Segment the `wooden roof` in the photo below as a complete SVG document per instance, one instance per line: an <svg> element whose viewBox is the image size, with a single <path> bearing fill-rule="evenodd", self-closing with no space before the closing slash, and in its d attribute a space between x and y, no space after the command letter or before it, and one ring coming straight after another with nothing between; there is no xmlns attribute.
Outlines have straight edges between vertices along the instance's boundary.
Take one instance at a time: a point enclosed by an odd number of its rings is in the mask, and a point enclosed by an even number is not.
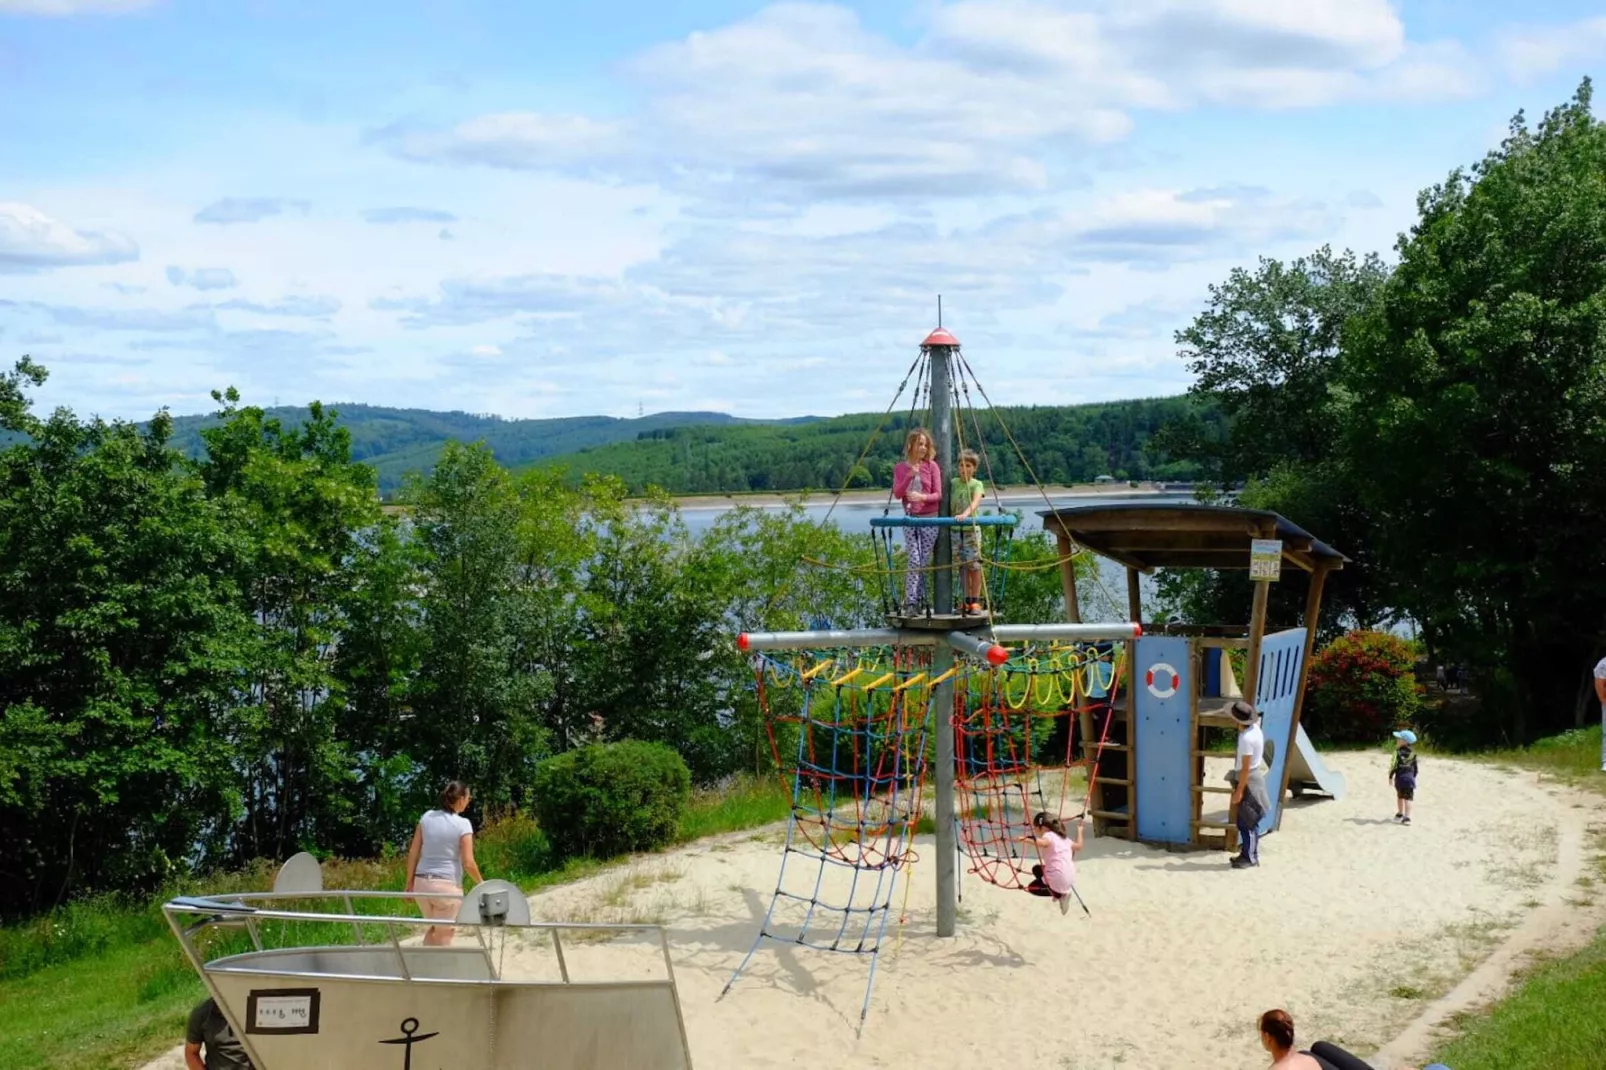
<svg viewBox="0 0 1606 1070"><path fill-rule="evenodd" d="M1249 569L1251 541L1258 538L1282 540L1284 562L1306 571L1342 568L1348 558L1275 512L1235 507L1185 503L1160 504L1118 503L1062 508L1040 512L1046 532L1068 535L1074 543L1129 567L1147 572L1157 567L1182 568Z"/></svg>

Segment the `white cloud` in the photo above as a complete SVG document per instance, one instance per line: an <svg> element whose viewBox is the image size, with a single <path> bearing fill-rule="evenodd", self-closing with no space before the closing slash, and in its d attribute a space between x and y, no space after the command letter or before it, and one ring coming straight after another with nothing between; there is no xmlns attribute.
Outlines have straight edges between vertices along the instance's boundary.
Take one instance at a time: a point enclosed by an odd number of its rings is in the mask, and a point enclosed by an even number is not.
<svg viewBox="0 0 1606 1070"><path fill-rule="evenodd" d="M214 267L203 267L187 271L178 265L169 265L164 274L172 286L187 286L203 291L229 289L238 285L238 281L231 270L226 268Z"/></svg>
<svg viewBox="0 0 1606 1070"><path fill-rule="evenodd" d="M239 299L233 299L214 306L219 310L242 311L262 315L321 318L332 315L342 309L342 304L336 297L325 295L287 296L277 301L265 303Z"/></svg>
<svg viewBox="0 0 1606 1070"><path fill-rule="evenodd" d="M533 170L593 170L628 178L651 174L668 187L749 218L818 199L882 201L1035 192L1064 185L1080 165L1075 147L1120 139L1132 129L1132 111L1223 105L1270 109L1321 106L1350 100L1435 99L1473 92L1477 75L1458 44L1411 42L1391 0L1099 0L963 0L934 7L924 36L907 46L873 33L848 8L822 3L780 3L740 21L648 49L622 68L644 94L642 111L626 120L515 112L486 114L441 131L399 126L374 135L393 152L411 160Z"/></svg>
<svg viewBox="0 0 1606 1070"><path fill-rule="evenodd" d="M163 0L0 0L0 14L32 15L52 17L98 14L118 15L134 12L156 6Z"/></svg>
<svg viewBox="0 0 1606 1070"><path fill-rule="evenodd" d="M132 239L118 233L75 229L26 204L0 202L0 272L44 270L69 266L111 264L138 260L139 248Z"/></svg>
<svg viewBox="0 0 1606 1070"><path fill-rule="evenodd" d="M397 224L413 222L450 223L457 221L457 216L449 211L404 206L368 210L363 213L364 220L371 224Z"/></svg>
<svg viewBox="0 0 1606 1070"><path fill-rule="evenodd" d="M369 139L387 146L399 157L418 161L479 164L516 170L565 170L576 166L586 169L617 159L629 145L626 125L579 116L549 115L527 112L506 112L479 116L465 121L448 130L436 131L400 125L374 132Z"/></svg>
<svg viewBox="0 0 1606 1070"><path fill-rule="evenodd" d="M193 222L212 224L231 224L257 222L267 218L280 215L289 210L298 209L304 216L310 208L308 201L263 197L237 198L229 197L210 204L195 214Z"/></svg>
<svg viewBox="0 0 1606 1070"><path fill-rule="evenodd" d="M1606 58L1606 16L1597 16L1566 25L1515 29L1504 35L1501 47L1501 56L1508 73L1519 79L1529 79L1549 74L1562 68Z"/></svg>

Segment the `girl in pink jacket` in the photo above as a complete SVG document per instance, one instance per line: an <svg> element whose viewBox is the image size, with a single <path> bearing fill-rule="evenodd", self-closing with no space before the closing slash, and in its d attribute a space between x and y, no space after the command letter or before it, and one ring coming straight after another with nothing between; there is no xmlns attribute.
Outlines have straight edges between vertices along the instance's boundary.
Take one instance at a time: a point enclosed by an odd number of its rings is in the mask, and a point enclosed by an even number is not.
<svg viewBox="0 0 1606 1070"><path fill-rule="evenodd" d="M941 473L936 462L933 440L923 428L913 428L906 437L903 459L894 468L893 495L903 503L906 515L913 517L934 517L939 515L941 496ZM918 612L927 590L926 577L932 559L938 531L936 527L921 526L904 528L907 563L905 578L906 612L912 615Z"/></svg>

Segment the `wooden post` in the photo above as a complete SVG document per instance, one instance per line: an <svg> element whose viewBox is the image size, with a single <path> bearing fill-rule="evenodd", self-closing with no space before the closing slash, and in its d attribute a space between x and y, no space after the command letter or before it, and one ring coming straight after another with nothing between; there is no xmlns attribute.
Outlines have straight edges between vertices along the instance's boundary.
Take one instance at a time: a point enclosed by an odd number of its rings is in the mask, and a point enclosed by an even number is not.
<svg viewBox="0 0 1606 1070"><path fill-rule="evenodd" d="M1060 572L1067 616L1067 620L1072 623L1081 623L1082 619L1080 611L1075 566L1072 556L1075 548L1069 536L1062 531L1058 535L1058 551L1060 559Z"/></svg>
<svg viewBox="0 0 1606 1070"><path fill-rule="evenodd" d="M1075 548L1069 536L1062 529L1056 537L1060 562L1060 573L1065 603L1067 619L1072 623L1082 623L1080 611L1074 561L1072 557ZM1080 757L1095 787L1093 800L1095 809L1103 809L1102 789L1097 785L1097 771L1093 765L1096 749L1092 712L1085 709L1079 713L1078 722L1081 744ZM1095 835L1098 829L1095 821Z"/></svg>
<svg viewBox="0 0 1606 1070"><path fill-rule="evenodd" d="M1128 566L1126 570L1129 613L1129 620L1136 623L1141 623L1141 602L1139 580L1140 574L1136 568Z"/></svg>
<svg viewBox="0 0 1606 1070"><path fill-rule="evenodd" d="M1253 705L1257 699L1260 656L1266 622L1269 593L1269 581L1254 581L1254 592L1248 649L1243 682L1240 686L1244 699Z"/></svg>
<svg viewBox="0 0 1606 1070"><path fill-rule="evenodd" d="M1316 631L1326 578L1331 569L1324 561L1310 575L1303 623L1307 633L1290 729L1285 745L1287 755L1276 799L1285 800L1291 770L1292 756L1301 719L1306 686L1315 644ZM1273 829L1279 828L1285 806L1279 805L1277 819Z"/></svg>

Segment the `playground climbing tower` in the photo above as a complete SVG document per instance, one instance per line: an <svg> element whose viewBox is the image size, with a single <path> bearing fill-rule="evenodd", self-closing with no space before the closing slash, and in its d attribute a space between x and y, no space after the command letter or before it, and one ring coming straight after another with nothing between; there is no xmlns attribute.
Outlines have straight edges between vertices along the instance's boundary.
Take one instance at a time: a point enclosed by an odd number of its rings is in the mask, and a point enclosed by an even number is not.
<svg viewBox="0 0 1606 1070"><path fill-rule="evenodd" d="M941 474L941 507L936 516L884 516L871 522L888 561L876 570L886 617L877 627L741 633L737 646L752 656L777 764L792 775L793 804L777 888L753 945L725 988L728 993L764 941L869 956L870 968L860 1020L862 1029L898 875L915 860L911 847L929 774L934 815L936 931L939 938L955 935L961 845L983 882L1019 890L1032 861L1017 844L1035 808L1063 814L1069 791L1044 791L1035 758L1059 737L1066 757L1057 763L1068 780L1070 708L1079 699L1109 705L1120 687L1118 649L1141 633L1135 623L995 623L993 599L1010 564L996 556L985 564L986 611L955 613L953 564L955 529L980 544L983 531L993 536L994 555L1019 518L1002 510L957 521L949 499L956 440L986 453L978 420L968 444L960 398L986 393L965 364L957 337L940 325L924 339L906 382L917 381L910 423L922 392L929 399L928 424ZM1028 703L1007 696L1030 695L1040 667L1051 664L1057 676L1073 679L1057 713L1064 730L1042 732ZM931 565L909 560L897 567L891 533L918 527L937 529ZM900 581L917 569L928 569L929 600L897 598ZM966 735L966 754L956 754L956 723ZM1099 683L1078 692L1078 673ZM781 704L772 693L789 687L793 697Z"/></svg>

